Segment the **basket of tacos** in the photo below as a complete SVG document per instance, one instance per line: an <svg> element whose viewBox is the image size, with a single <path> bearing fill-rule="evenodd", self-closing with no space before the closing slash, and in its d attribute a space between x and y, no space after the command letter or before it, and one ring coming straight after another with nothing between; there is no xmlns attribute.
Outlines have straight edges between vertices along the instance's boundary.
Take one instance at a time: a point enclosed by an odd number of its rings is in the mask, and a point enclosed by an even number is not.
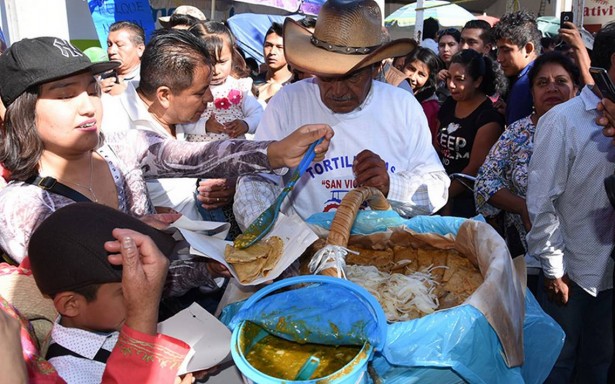
<svg viewBox="0 0 615 384"><path fill-rule="evenodd" d="M367 235L350 235L352 225L361 206L365 201L372 210L390 210L389 203L379 190L369 187L362 187L350 191L343 200L334 217L327 236L314 243L302 263L302 273L315 273L345 278L362 286L378 299L390 322L408 321L430 315L436 311L467 304L474 306L483 313L501 340L509 367L523 362L523 347L522 338L524 307L525 266L522 260L514 264L503 240L487 223L470 220L464 222L456 234L419 233L402 226Z"/></svg>

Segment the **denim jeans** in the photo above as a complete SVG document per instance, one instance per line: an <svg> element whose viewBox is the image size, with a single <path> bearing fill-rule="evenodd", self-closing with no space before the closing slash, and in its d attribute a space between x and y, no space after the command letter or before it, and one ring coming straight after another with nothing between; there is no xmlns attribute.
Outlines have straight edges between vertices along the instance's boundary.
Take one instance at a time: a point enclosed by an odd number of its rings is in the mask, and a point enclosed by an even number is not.
<svg viewBox="0 0 615 384"><path fill-rule="evenodd" d="M219 222L226 222L227 220L222 209L223 208L207 209L203 208L197 200L197 208L200 214L204 221Z"/></svg>
<svg viewBox="0 0 615 384"><path fill-rule="evenodd" d="M547 293L543 288L544 276L541 272L539 279L538 301L545 312L553 318L564 330L566 337L562 350L550 374L545 383L566 384L576 379L576 383L591 383L602 384L607 383L607 375L613 354L612 301L613 289L600 292L597 297L593 297L572 281L569 286L569 302L565 305L558 305L548 300Z"/></svg>
<svg viewBox="0 0 615 384"><path fill-rule="evenodd" d="M223 207L212 209L206 209L202 207L201 202L197 200L198 190L195 194L195 203L200 214L204 221L219 222L228 222L231 224L231 228L225 240L229 241L233 241L236 236L241 232L234 218L231 213L228 214L232 217L228 217L225 213Z"/></svg>

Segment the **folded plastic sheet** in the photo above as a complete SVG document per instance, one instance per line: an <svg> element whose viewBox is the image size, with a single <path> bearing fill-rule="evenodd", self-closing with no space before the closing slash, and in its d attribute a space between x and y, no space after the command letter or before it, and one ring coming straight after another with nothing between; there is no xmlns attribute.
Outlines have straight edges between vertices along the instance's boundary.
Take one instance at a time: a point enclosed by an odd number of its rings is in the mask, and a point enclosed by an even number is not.
<svg viewBox="0 0 615 384"><path fill-rule="evenodd" d="M544 382L557 358L563 345L565 335L560 326L542 310L529 290L525 299L525 317L523 325L523 340L525 359L521 366L508 368L502 356L503 351L497 335L484 316L476 309L470 305L464 305L435 313L412 321L388 324L386 342L382 352L375 355L372 364L379 379L385 384L405 384L502 383L516 383L539 384ZM225 308L223 315L228 321L244 302L239 302Z"/></svg>
<svg viewBox="0 0 615 384"><path fill-rule="evenodd" d="M558 356L564 341L564 333L557 323L543 312L529 291L525 299L524 339L525 362L519 367L509 368L502 357L503 351L497 335L481 313L470 305L463 305L446 310L436 312L428 316L411 321L389 324L386 345L381 354L377 354L373 362L373 366L383 383L391 384L404 383L438 384L443 383L518 383L539 384L545 380Z"/></svg>

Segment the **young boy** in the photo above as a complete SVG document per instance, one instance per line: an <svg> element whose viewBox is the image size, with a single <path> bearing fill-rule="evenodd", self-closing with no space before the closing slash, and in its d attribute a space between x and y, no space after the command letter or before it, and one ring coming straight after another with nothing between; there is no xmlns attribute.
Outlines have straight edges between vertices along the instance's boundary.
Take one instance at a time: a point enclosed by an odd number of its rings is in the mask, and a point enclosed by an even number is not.
<svg viewBox="0 0 615 384"><path fill-rule="evenodd" d="M88 203L76 203L60 209L47 218L34 232L29 243L29 253L33 276L41 292L51 297L59 316L51 332L51 343L46 357L66 382L98 383L102 381L106 363L116 343L130 359L148 362L145 370L157 382L173 382L177 370L189 348L184 342L162 335L156 335L157 310L169 262L163 256L172 250L175 242L171 237L126 214L100 204ZM156 285L142 280L141 289L127 289L122 283L123 268L135 280L133 265L118 266L117 253L124 252L121 247L138 254L143 263L137 270L146 274L148 280L161 283ZM126 364L116 366L130 382L155 382L150 380L132 381L139 376L133 366ZM153 240L148 249L138 248L134 238L148 236ZM147 307L138 301L151 303ZM148 252L152 257L142 255Z"/></svg>
<svg viewBox="0 0 615 384"><path fill-rule="evenodd" d="M497 60L505 74L509 79L510 84L508 94L506 98L506 109L505 116L506 124L509 125L519 119L531 115L533 103L528 75L534 61L539 54L541 33L538 29L535 16L524 10L504 15L492 30L492 35L498 49Z"/></svg>

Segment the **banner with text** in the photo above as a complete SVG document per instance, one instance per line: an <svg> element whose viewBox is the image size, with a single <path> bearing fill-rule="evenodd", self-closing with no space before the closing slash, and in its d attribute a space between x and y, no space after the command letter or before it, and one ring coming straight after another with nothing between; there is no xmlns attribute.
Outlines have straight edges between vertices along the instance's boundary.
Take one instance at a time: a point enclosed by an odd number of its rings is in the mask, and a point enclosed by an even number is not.
<svg viewBox="0 0 615 384"><path fill-rule="evenodd" d="M614 19L615 15L615 0L585 0L583 12L583 24L593 32ZM594 28L588 27L589 26L594 26Z"/></svg>
<svg viewBox="0 0 615 384"><path fill-rule="evenodd" d="M144 29L147 42L155 28L149 1L147 0L88 0L88 4L101 46L102 47L107 47L107 38L109 31L109 26L117 21L129 21L138 24Z"/></svg>

